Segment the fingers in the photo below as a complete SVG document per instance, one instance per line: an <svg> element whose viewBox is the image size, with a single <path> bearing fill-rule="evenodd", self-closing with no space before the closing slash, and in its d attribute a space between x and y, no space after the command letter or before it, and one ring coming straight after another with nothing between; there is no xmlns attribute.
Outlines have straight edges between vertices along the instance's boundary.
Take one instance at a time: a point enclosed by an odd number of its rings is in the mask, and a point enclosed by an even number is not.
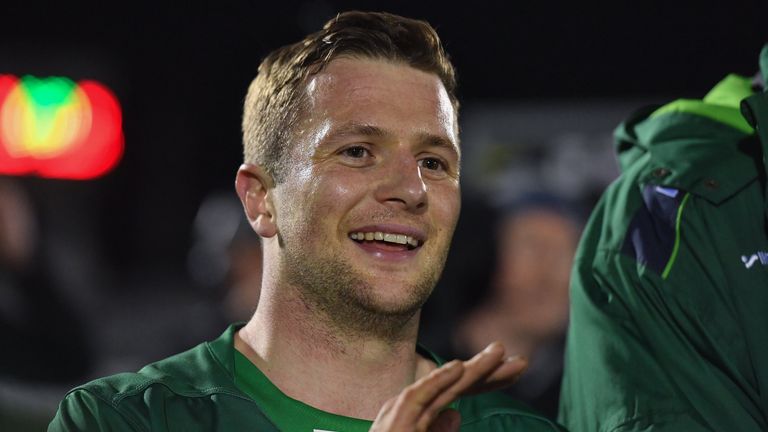
<svg viewBox="0 0 768 432"><path fill-rule="evenodd" d="M526 369L528 364L525 358L518 356L504 358L497 368L483 380L470 387L464 394L473 394L486 392L501 389L512 385Z"/></svg>
<svg viewBox="0 0 768 432"><path fill-rule="evenodd" d="M527 361L521 357L505 357L504 347L498 342L494 342L472 358L464 363L464 372L461 378L445 392L433 401L434 406L443 407L463 395L476 394L504 388L514 383L527 367Z"/></svg>
<svg viewBox="0 0 768 432"><path fill-rule="evenodd" d="M454 360L433 371L413 384L403 393L405 398L411 399L408 402L414 402L423 407L429 404L444 391L452 386L462 377L464 368L462 362Z"/></svg>
<svg viewBox="0 0 768 432"><path fill-rule="evenodd" d="M396 397L388 401L382 408L372 426L371 431L385 431L412 430L413 426L417 425L416 431L426 431L430 424L439 413L439 408L433 406L432 402L461 378L463 371L463 363L458 361L452 361L433 371L405 389Z"/></svg>
<svg viewBox="0 0 768 432"><path fill-rule="evenodd" d="M440 410L447 404L435 403L435 400L441 398L445 393L449 389L457 383L462 378L464 371L464 366L463 362L454 360L435 370L412 385L413 391L421 395L415 398L419 403L421 412L417 419L416 426L416 431L426 431L430 425L440 413Z"/></svg>
<svg viewBox="0 0 768 432"><path fill-rule="evenodd" d="M495 341L467 362L452 361L437 369L403 390L399 395L385 403L370 430L378 432L408 430L439 432L457 432L460 422L460 417L457 412L450 410L440 411L446 406L462 395L471 394L494 390L512 384L527 366L527 361L519 357L506 358L503 345Z"/></svg>
<svg viewBox="0 0 768 432"><path fill-rule="evenodd" d="M437 397L432 403L438 407L442 407L450 403L461 395L465 394L495 372L498 368L504 364L504 348L500 343L495 342L469 360L464 362L464 371L460 379L444 392Z"/></svg>

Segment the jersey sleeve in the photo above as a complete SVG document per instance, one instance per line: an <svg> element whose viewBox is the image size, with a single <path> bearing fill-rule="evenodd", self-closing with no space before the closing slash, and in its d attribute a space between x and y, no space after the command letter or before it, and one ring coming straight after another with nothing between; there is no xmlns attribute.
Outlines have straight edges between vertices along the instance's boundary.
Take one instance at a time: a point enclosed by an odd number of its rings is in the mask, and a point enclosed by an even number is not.
<svg viewBox="0 0 768 432"><path fill-rule="evenodd" d="M140 426L137 422L118 410L111 404L85 389L76 389L71 392L63 399L55 416L48 428L48 432L88 432L92 431L109 432L121 432L146 431L146 429Z"/></svg>
<svg viewBox="0 0 768 432"><path fill-rule="evenodd" d="M499 392L490 392L467 397L460 399L457 404L462 420L460 430L464 432L500 432L505 431L550 432L564 432L565 430L562 426L532 410L527 406Z"/></svg>
<svg viewBox="0 0 768 432"><path fill-rule="evenodd" d="M496 414L484 418L476 419L473 421L462 423L460 430L463 432L506 432L515 431L538 432L568 432L563 427L540 416L529 416Z"/></svg>

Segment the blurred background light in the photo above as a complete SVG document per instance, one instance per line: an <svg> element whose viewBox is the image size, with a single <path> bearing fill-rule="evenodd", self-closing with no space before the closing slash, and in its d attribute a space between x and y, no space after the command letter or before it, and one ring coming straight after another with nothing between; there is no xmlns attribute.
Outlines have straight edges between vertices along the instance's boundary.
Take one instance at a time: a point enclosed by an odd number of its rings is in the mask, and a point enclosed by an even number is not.
<svg viewBox="0 0 768 432"><path fill-rule="evenodd" d="M65 77L38 78L33 76L25 76L20 79L12 75L0 75L0 174L13 175L34 175L48 178L71 179L90 179L104 175L117 165L123 153L124 141L121 124L122 120L120 105L112 92L99 82L86 80L76 83Z"/></svg>

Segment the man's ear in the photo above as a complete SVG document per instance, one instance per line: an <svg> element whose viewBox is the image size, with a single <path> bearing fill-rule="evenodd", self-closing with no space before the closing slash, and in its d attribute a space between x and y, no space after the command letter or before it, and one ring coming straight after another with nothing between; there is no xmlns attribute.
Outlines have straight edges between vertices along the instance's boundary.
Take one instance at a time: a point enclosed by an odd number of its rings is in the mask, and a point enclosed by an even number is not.
<svg viewBox="0 0 768 432"><path fill-rule="evenodd" d="M272 237L277 234L276 215L271 201L274 184L271 176L259 165L244 163L238 168L235 185L237 193L241 201L250 224L258 235L265 238Z"/></svg>

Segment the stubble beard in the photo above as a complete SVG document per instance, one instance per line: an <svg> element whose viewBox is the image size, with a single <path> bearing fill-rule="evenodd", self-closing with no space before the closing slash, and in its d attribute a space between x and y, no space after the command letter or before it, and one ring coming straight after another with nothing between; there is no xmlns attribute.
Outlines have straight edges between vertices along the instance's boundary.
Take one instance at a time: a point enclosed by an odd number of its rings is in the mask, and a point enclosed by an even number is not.
<svg viewBox="0 0 768 432"><path fill-rule="evenodd" d="M408 337L412 329L407 325L427 300L438 280L443 268L447 251L431 263L410 286L404 287L405 296L395 304L384 304L377 294L375 287L350 265L338 257L310 253L305 247L290 248L286 247L284 266L281 272L292 286L296 287L301 301L309 309L321 320L340 336L355 337L376 337L383 340L398 341Z"/></svg>

